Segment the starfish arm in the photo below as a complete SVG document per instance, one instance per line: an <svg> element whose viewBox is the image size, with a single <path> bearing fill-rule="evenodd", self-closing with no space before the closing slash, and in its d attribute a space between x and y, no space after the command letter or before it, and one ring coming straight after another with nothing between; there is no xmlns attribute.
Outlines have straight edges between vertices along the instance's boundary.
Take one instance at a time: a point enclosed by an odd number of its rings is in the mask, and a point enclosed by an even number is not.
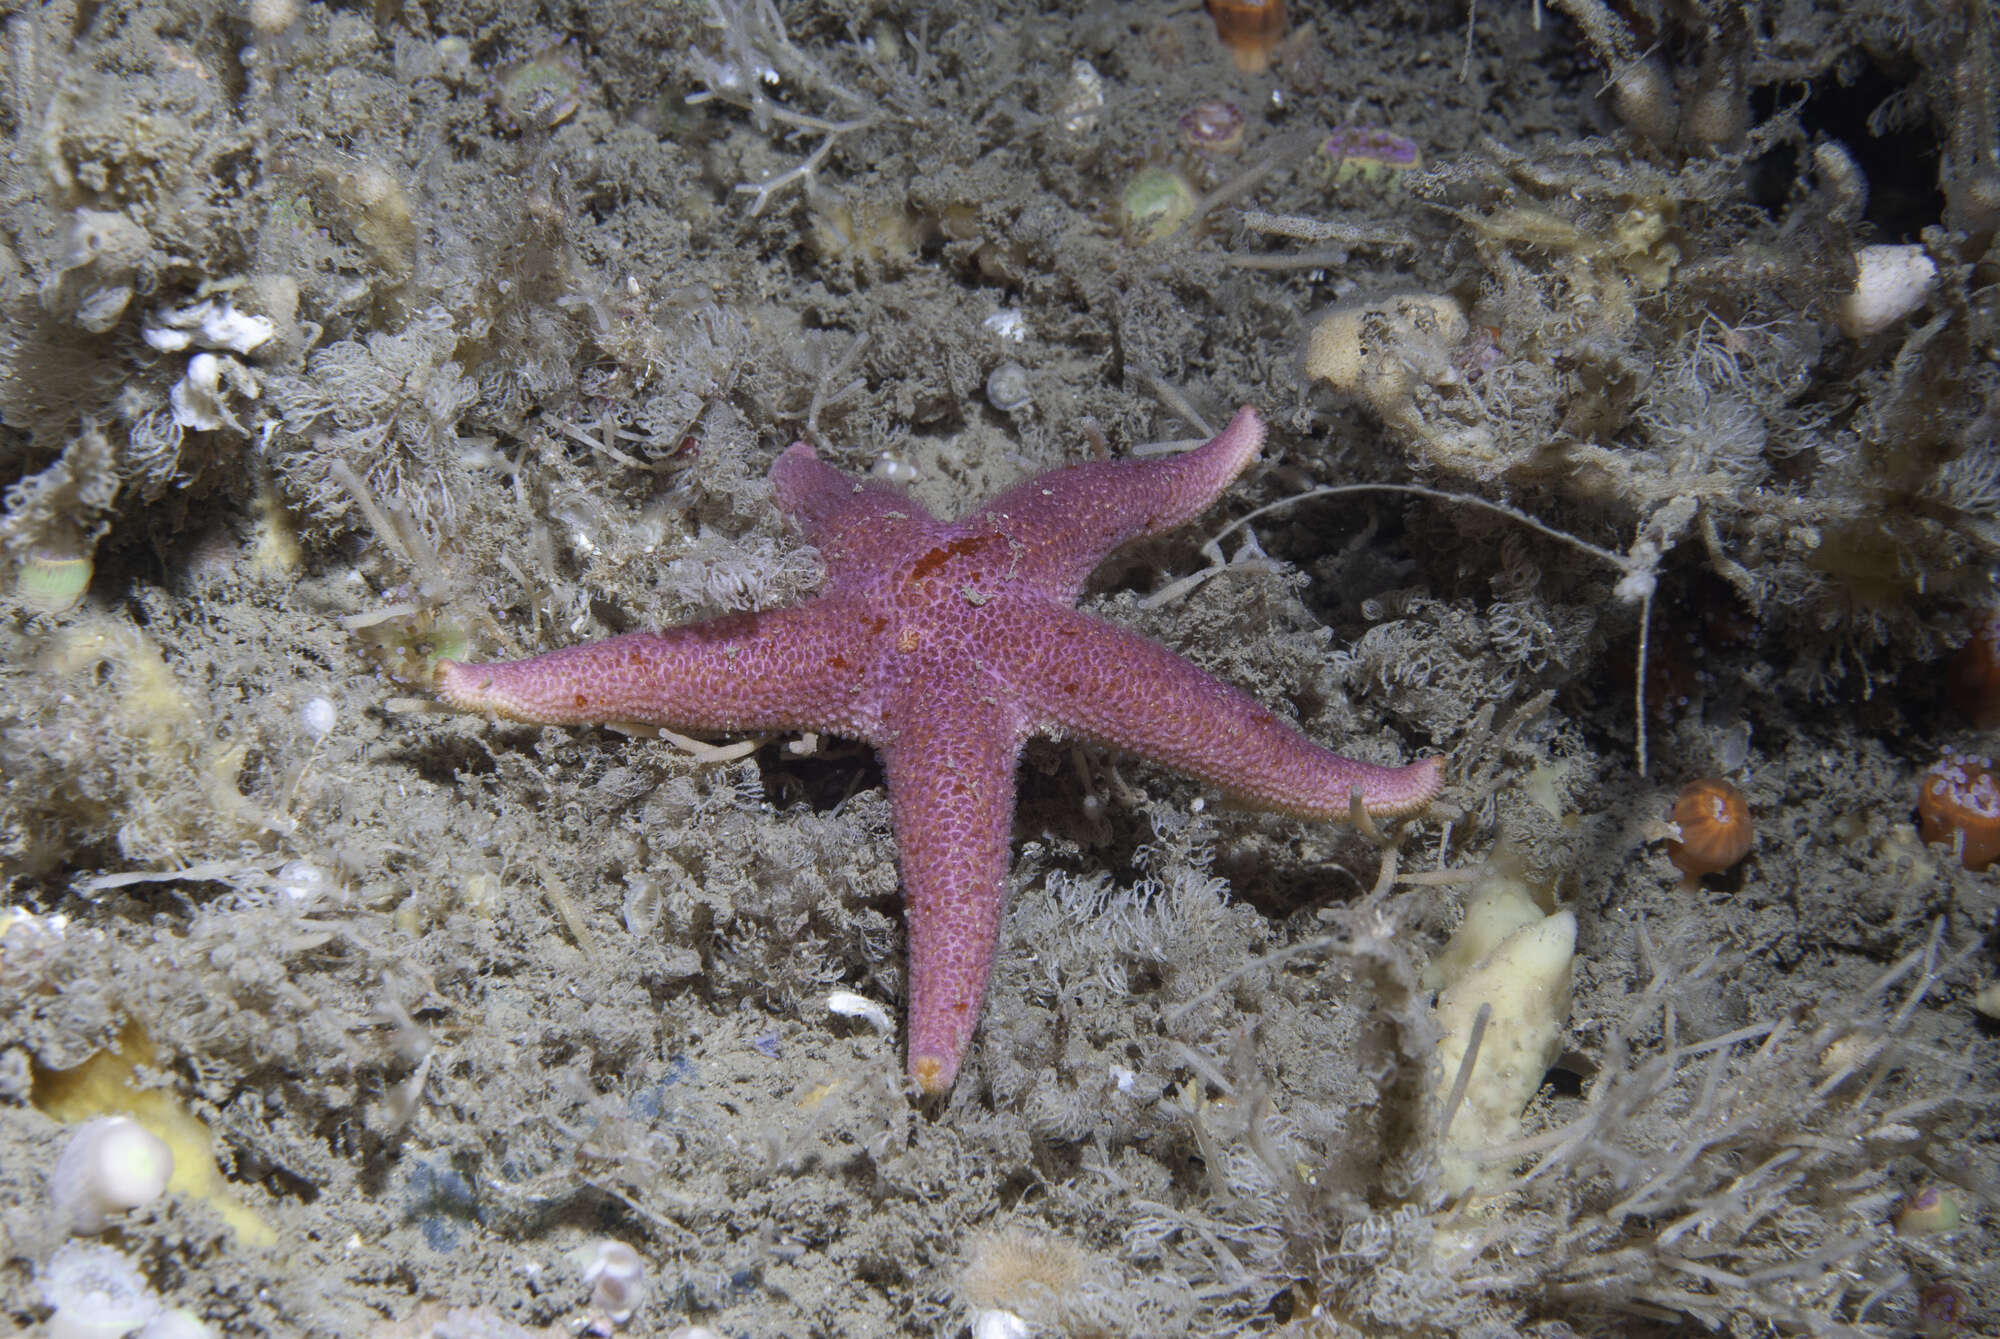
<svg viewBox="0 0 2000 1339"><path fill-rule="evenodd" d="M1141 755L1215 785L1244 804L1302 817L1337 820L1349 816L1355 791L1370 815L1394 815L1421 809L1439 792L1441 762L1429 758L1397 768L1356 761L1321 747L1244 692L1213 677L1159 644L1077 610L1038 608L1025 636L995 641L1015 663L1001 664L988 652L996 673L1014 683L1045 721L1116 749Z"/></svg>
<svg viewBox="0 0 2000 1339"><path fill-rule="evenodd" d="M1005 492L962 524L986 526L1008 538L1018 556L1018 569L1025 580L1054 598L1073 599L1104 557L1129 540L1175 528L1202 513L1257 456L1265 439L1265 427L1254 410L1244 406L1218 436L1194 451L1174 457L1083 464L1040 476Z"/></svg>
<svg viewBox="0 0 2000 1339"><path fill-rule="evenodd" d="M908 1072L925 1093L943 1093L953 1085L980 1017L1003 909L1015 794L1015 769L1025 731L993 695L961 680L926 677L906 690L895 714L902 725L882 748L906 903L909 949Z"/></svg>
<svg viewBox="0 0 2000 1339"><path fill-rule="evenodd" d="M864 705L863 674L874 655L867 643L887 625L853 600L825 598L792 608L722 617L657 632L634 633L516 661L476 664L442 660L436 670L437 695L450 706L538 724L563 725L629 722L685 729L728 731L823 730L865 740L875 738L875 714Z"/></svg>
<svg viewBox="0 0 2000 1339"><path fill-rule="evenodd" d="M819 550L828 568L829 585L834 588L881 572L941 528L929 511L908 496L900 487L878 480L853 478L820 460L809 443L796 442L781 455L770 474L780 508L799 525L807 541Z"/></svg>

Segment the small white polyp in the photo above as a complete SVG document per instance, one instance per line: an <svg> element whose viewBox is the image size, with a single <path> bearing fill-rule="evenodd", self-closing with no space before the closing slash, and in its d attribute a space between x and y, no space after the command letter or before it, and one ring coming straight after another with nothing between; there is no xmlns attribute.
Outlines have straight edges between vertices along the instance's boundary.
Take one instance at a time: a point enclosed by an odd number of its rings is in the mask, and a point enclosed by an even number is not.
<svg viewBox="0 0 2000 1339"><path fill-rule="evenodd" d="M118 1250L103 1245L70 1242L58 1249L38 1275L44 1303L55 1309L47 1324L47 1339L122 1339L160 1314L161 1304L130 1259Z"/></svg>
<svg viewBox="0 0 2000 1339"><path fill-rule="evenodd" d="M301 706L299 714L301 723L306 731L315 739L320 739L331 733L337 722L337 709L332 700L324 696L314 696Z"/></svg>
<svg viewBox="0 0 2000 1339"><path fill-rule="evenodd" d="M50 1192L56 1216L68 1232L89 1234L103 1231L113 1217L154 1202L164 1193L175 1163L166 1143L127 1116L100 1116L85 1122L75 1130L51 1173Z"/></svg>

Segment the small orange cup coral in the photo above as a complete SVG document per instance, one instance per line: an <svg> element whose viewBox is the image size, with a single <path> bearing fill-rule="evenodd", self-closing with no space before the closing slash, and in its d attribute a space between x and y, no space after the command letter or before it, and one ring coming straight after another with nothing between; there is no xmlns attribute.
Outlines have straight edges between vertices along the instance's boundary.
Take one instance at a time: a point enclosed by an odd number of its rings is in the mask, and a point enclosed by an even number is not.
<svg viewBox="0 0 2000 1339"><path fill-rule="evenodd" d="M1921 778L1918 802L1921 835L1926 842L1952 845L1968 870L1983 870L2000 856L2000 789L1989 757L1966 754L1950 748Z"/></svg>
<svg viewBox="0 0 2000 1339"><path fill-rule="evenodd" d="M1668 844L1667 857L1690 880L1729 869L1749 853L1755 837L1747 802L1741 791L1726 781L1710 778L1690 782L1677 796L1671 816L1680 829L1681 839Z"/></svg>
<svg viewBox="0 0 2000 1339"><path fill-rule="evenodd" d="M1263 73L1268 68L1273 54L1286 29L1287 18L1284 0L1206 0L1206 6L1215 24L1219 38L1228 49L1239 71L1249 74Z"/></svg>

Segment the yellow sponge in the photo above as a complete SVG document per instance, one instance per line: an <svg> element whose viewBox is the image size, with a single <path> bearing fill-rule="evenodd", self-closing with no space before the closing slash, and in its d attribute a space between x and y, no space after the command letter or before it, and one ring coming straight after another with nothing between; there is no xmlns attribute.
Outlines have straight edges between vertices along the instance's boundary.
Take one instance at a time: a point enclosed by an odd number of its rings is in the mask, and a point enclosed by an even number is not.
<svg viewBox="0 0 2000 1339"><path fill-rule="evenodd" d="M1468 904L1464 923L1437 961L1442 970L1426 983L1442 985L1432 1013L1442 1033L1435 1049L1443 1082L1453 1083L1477 1031L1482 1038L1469 1079L1438 1152L1441 1180L1449 1194L1471 1189L1490 1194L1504 1187L1511 1175L1507 1161L1493 1159L1489 1151L1519 1137L1521 1116L1559 1052L1571 1005L1571 973L1577 927L1574 914L1566 909L1545 917L1524 884L1505 875L1490 875ZM1477 1022L1482 1005L1489 1012L1483 1030Z"/></svg>
<svg viewBox="0 0 2000 1339"><path fill-rule="evenodd" d="M126 1024L115 1048L99 1052L78 1066L65 1070L34 1069L31 1102L44 1114L70 1125L101 1115L127 1115L164 1142L172 1153L174 1167L166 1188L208 1201L244 1243L258 1247L276 1244L276 1231L236 1196L214 1160L211 1131L167 1089L138 1087L137 1068L157 1066L157 1051L137 1023Z"/></svg>

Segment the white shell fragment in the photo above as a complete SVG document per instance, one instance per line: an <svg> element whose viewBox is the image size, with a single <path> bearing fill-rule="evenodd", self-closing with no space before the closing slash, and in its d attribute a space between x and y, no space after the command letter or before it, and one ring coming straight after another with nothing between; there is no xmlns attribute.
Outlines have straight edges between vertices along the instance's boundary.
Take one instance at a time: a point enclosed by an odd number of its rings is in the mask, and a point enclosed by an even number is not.
<svg viewBox="0 0 2000 1339"><path fill-rule="evenodd" d="M984 319L982 326L1004 342L1021 342L1025 340L1027 331L1024 315L1019 308L1006 308L995 312Z"/></svg>
<svg viewBox="0 0 2000 1339"><path fill-rule="evenodd" d="M225 301L207 299L184 308L159 310L142 329L142 336L153 348L166 352L179 351L198 344L205 348L247 354L273 338L276 327L270 319L241 312Z"/></svg>
<svg viewBox="0 0 2000 1339"><path fill-rule="evenodd" d="M280 904L303 910L311 908L328 890L330 882L325 871L310 861L294 860L281 865L272 880L271 887Z"/></svg>
<svg viewBox="0 0 2000 1339"><path fill-rule="evenodd" d="M985 388L988 400L994 408L1004 413L1011 413L1028 407L1032 402L1032 393L1028 371L1019 364L1011 361L1000 364L990 373Z"/></svg>
<svg viewBox="0 0 2000 1339"><path fill-rule="evenodd" d="M254 400L260 393L260 387L246 366L232 357L206 352L191 357L185 375L169 392L173 422L184 428L211 431L226 427L239 433L248 431L227 407L226 399L232 392Z"/></svg>
<svg viewBox="0 0 2000 1339"><path fill-rule="evenodd" d="M971 1339L1027 1339L1031 1332L1030 1326L1022 1317L1010 1311L994 1308L976 1311L971 1319Z"/></svg>
<svg viewBox="0 0 2000 1339"><path fill-rule="evenodd" d="M592 1249L576 1253L584 1258L582 1273L584 1281L593 1285L591 1304L617 1326L625 1324L643 1303L647 1290L644 1261L631 1246L614 1240L603 1240Z"/></svg>
<svg viewBox="0 0 2000 1339"><path fill-rule="evenodd" d="M831 1012L844 1017L865 1019L878 1033L886 1035L894 1029L893 1020L887 1010L880 1004L856 993L848 991L835 991L827 997L827 1006Z"/></svg>
<svg viewBox="0 0 2000 1339"><path fill-rule="evenodd" d="M1936 281L1937 268L1921 245L1873 245L1860 248L1855 255L1858 273L1855 290L1841 298L1837 315L1841 329L1851 338L1860 339L1877 334L1911 314L1928 300Z"/></svg>
<svg viewBox="0 0 2000 1339"><path fill-rule="evenodd" d="M881 452L870 467L870 477L901 485L908 485L916 481L918 474L915 465L902 456L892 451Z"/></svg>
<svg viewBox="0 0 2000 1339"><path fill-rule="evenodd" d="M1096 128L1105 103L1102 77L1091 62L1081 57L1072 62L1068 88L1058 112L1065 130L1074 135L1085 135Z"/></svg>

